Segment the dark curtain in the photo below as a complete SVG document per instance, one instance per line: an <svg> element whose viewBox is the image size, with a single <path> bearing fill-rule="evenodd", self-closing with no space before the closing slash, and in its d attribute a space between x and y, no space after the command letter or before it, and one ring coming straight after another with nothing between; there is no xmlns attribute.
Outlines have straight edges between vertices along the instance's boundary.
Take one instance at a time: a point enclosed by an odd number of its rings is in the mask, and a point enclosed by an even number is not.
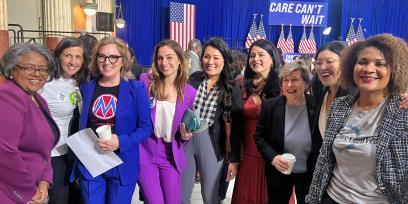
<svg viewBox="0 0 408 204"><path fill-rule="evenodd" d="M342 13L342 25L341 23L342 30L341 34L344 40L346 35L349 28L351 22L350 18L356 18L353 25L357 30L358 22L358 18L363 18L362 24L364 29L365 29L364 34L366 38L377 34L384 33L393 33L391 34L404 38L406 41L408 38L408 1L406 0L343 0Z"/></svg>

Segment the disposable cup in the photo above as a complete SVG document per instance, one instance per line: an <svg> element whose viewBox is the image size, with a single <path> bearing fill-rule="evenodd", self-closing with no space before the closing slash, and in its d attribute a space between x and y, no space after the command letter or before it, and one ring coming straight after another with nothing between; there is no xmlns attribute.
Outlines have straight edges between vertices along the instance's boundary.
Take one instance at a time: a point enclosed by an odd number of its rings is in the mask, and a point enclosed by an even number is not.
<svg viewBox="0 0 408 204"><path fill-rule="evenodd" d="M99 138L103 140L107 140L111 139L112 134L111 130L111 126L109 125L104 125L102 126L101 126L96 129L96 133L98 134Z"/></svg>
<svg viewBox="0 0 408 204"><path fill-rule="evenodd" d="M296 158L293 154L287 153L283 154L282 157L286 160L288 164L288 168L287 170L282 172L282 173L287 175L291 174L291 172L293 168L295 161L296 163Z"/></svg>
<svg viewBox="0 0 408 204"><path fill-rule="evenodd" d="M82 102L78 102L78 105L79 113L82 114L83 102L81 101Z"/></svg>

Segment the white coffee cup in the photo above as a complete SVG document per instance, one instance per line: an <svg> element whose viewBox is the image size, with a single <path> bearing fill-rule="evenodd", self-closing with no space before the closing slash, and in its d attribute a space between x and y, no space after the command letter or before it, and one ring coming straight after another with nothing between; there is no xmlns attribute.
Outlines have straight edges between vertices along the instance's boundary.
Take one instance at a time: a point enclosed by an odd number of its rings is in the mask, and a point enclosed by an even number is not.
<svg viewBox="0 0 408 204"><path fill-rule="evenodd" d="M96 133L98 134L99 138L103 140L107 140L111 139L112 134L111 129L111 125L105 125L101 126L96 129Z"/></svg>
<svg viewBox="0 0 408 204"><path fill-rule="evenodd" d="M282 157L286 160L288 164L288 168L287 170L282 172L282 173L287 175L291 174L291 172L295 162L296 162L296 158L293 154L287 153L283 154Z"/></svg>
<svg viewBox="0 0 408 204"><path fill-rule="evenodd" d="M83 102L81 101L82 102L78 102L78 103L77 106L78 104L79 113L82 114Z"/></svg>

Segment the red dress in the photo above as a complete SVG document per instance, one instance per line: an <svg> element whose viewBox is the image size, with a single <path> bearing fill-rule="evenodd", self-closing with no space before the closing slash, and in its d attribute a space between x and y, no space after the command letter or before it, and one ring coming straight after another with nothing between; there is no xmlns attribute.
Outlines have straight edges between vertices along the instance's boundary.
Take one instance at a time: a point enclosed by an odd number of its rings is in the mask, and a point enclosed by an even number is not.
<svg viewBox="0 0 408 204"><path fill-rule="evenodd" d="M261 105L257 105L255 104L252 96L249 96L243 104L244 130L244 145L243 158L240 163L238 174L236 178L232 199L233 204L267 204L267 188L265 176L265 168L264 161L257 149L254 138L254 134L256 129L256 125L260 115Z"/></svg>

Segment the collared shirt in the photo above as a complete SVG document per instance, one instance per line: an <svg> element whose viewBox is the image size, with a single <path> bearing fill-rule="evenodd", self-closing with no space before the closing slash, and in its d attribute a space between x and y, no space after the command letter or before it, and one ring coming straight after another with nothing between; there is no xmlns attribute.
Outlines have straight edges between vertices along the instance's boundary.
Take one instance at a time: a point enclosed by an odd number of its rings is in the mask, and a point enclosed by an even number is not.
<svg viewBox="0 0 408 204"><path fill-rule="evenodd" d="M199 110L200 114L200 119L203 121L207 121L209 127L213 124L216 111L218 103L218 99L220 92L220 91L219 87L215 86L210 90L208 91L207 92L208 80L206 77L200 85L195 99L194 110Z"/></svg>

